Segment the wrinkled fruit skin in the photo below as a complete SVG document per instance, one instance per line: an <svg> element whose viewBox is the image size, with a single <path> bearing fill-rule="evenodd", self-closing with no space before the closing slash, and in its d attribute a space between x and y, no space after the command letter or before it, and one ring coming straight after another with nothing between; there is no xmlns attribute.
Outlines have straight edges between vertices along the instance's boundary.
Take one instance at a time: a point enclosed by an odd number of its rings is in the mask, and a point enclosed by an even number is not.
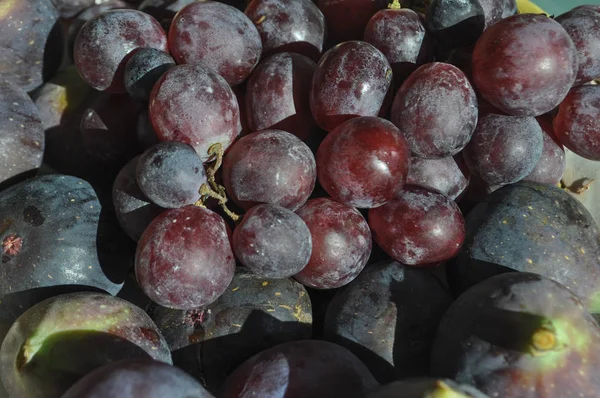
<svg viewBox="0 0 600 398"><path fill-rule="evenodd" d="M490 396L513 398L554 397L596 397L600 381L594 371L600 364L600 330L591 315L586 312L580 300L564 286L539 275L528 273L509 273L491 278L474 287L458 298L445 315L440 325L432 353L432 371L435 376L452 378L458 382L473 385Z"/></svg>

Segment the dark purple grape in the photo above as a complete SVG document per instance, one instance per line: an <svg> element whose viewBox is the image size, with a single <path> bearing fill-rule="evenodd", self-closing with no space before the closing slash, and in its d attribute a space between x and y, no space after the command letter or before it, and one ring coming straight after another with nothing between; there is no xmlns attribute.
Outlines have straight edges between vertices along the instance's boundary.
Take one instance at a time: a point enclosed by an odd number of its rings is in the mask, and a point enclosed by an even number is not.
<svg viewBox="0 0 600 398"><path fill-rule="evenodd" d="M95 0L52 0L52 2L62 18L71 18L75 16L86 9L93 6L95 4Z"/></svg>
<svg viewBox="0 0 600 398"><path fill-rule="evenodd" d="M558 184L562 178L566 167L566 162L565 151L562 145L555 136L551 119L538 116L537 120L542 129L543 135L543 147L542 154L534 169L522 180L554 185Z"/></svg>
<svg viewBox="0 0 600 398"><path fill-rule="evenodd" d="M207 177L201 160L192 147L184 143L167 141L158 144L146 150L140 157L136 167L136 180L140 189L153 203L165 208L177 208L192 204L199 200L200 196L199 191L201 185L207 183Z"/></svg>
<svg viewBox="0 0 600 398"><path fill-rule="evenodd" d="M575 84L579 85L587 83L600 76L600 13L589 8L579 8L556 17L556 21L560 23L567 32L573 41L577 51L579 67Z"/></svg>
<svg viewBox="0 0 600 398"><path fill-rule="evenodd" d="M136 181L135 174L139 156L138 156L129 161L119 173L114 181L112 193L112 200L117 218L121 227L128 236L137 242L143 232L152 220L161 213L163 209L152 203L140 189Z"/></svg>
<svg viewBox="0 0 600 398"><path fill-rule="evenodd" d="M212 303L225 291L232 279L235 271L235 261L230 244L228 227L222 217L207 209L194 206L188 206L183 208L167 210L153 220L142 235L138 244L135 261L135 272L139 285L147 296L161 306L178 309L189 310Z"/></svg>
<svg viewBox="0 0 600 398"><path fill-rule="evenodd" d="M457 204L444 194L413 186L407 186L395 200L380 207L369 210L369 224L373 232L373 238L384 251L395 260L410 266L425 266L439 263L452 258L458 253L465 239L466 230L464 218Z"/></svg>
<svg viewBox="0 0 600 398"><path fill-rule="evenodd" d="M372 16L377 12L388 7L389 0L317 0L316 3L325 16L328 35L327 40L332 45L351 40L362 40L366 25Z"/></svg>
<svg viewBox="0 0 600 398"><path fill-rule="evenodd" d="M294 278L306 286L318 289L329 289L338 288L353 281L364 268L370 256L372 248L372 241L369 226L361 214L354 208L327 198L310 199L304 206L297 210L297 214L301 217L310 230L312 239L312 253L308 265Z"/></svg>
<svg viewBox="0 0 600 398"><path fill-rule="evenodd" d="M310 231L302 219L292 211L277 205L263 204L251 208L244 216L243 221L234 229L232 245L234 252L240 263L254 273L262 277L275 279L291 277L301 271L307 264L310 258L312 250L312 241Z"/></svg>
<svg viewBox="0 0 600 398"><path fill-rule="evenodd" d="M61 64L63 51L63 40L61 28L58 22L59 14L50 0L2 0L0 7L0 72L1 80L7 80L17 85L25 91L31 91L53 76Z"/></svg>
<svg viewBox="0 0 600 398"><path fill-rule="evenodd" d="M74 58L75 64L82 77L89 85L98 90L125 93L123 74L127 59L131 52L137 49L145 47L153 48L163 51L167 51L167 36L157 20L146 14L135 10L119 9L107 11L94 17L84 24L77 36L74 47Z"/></svg>
<svg viewBox="0 0 600 398"><path fill-rule="evenodd" d="M246 96L247 116L250 131L257 131L269 129L278 129L292 133L305 142L313 135L316 125L311 113L309 102L310 87L316 64L308 58L298 54L290 53L280 53L272 56L261 61L248 80Z"/></svg>
<svg viewBox="0 0 600 398"><path fill-rule="evenodd" d="M130 398L214 398L211 394L195 379L179 368L160 362L159 361L141 360L126 360L114 362L97 369L83 377L64 394L61 398L107 398L111 397Z"/></svg>
<svg viewBox="0 0 600 398"><path fill-rule="evenodd" d="M427 32L418 14L411 9L387 9L378 12L371 18L365 30L364 40L377 48L384 54L391 65L395 82L400 85L419 65L433 61L434 52L433 41Z"/></svg>
<svg viewBox="0 0 600 398"><path fill-rule="evenodd" d="M326 52L322 57L319 62L312 81L310 96L310 105L313 116L321 128L330 131L348 119L361 116L376 116L385 111L383 108L387 93L391 86L393 72L389 63L383 54L373 46L365 42L357 41L350 41L338 45Z"/></svg>
<svg viewBox="0 0 600 398"><path fill-rule="evenodd" d="M103 93L84 111L80 125L84 148L93 159L109 167L120 169L132 158L142 152L137 139L136 132L137 117L140 109L140 104L125 95Z"/></svg>
<svg viewBox="0 0 600 398"><path fill-rule="evenodd" d="M262 42L262 50L264 55L268 55L283 52L290 52L302 54L316 61L320 58L324 43L326 29L325 24L325 17L312 0L251 0L244 13L253 21L259 32Z"/></svg>
<svg viewBox="0 0 600 398"><path fill-rule="evenodd" d="M408 174L406 184L419 186L431 190L438 191L455 200L463 193L468 186L470 181L470 173L463 160L461 154L451 157L436 159L425 159L417 157L412 157ZM398 193L402 193L402 187L399 187Z"/></svg>
<svg viewBox="0 0 600 398"><path fill-rule="evenodd" d="M143 48L136 51L127 61L124 73L124 84L127 91L132 98L141 101L148 101L151 92L157 80L170 68L175 65L173 58L168 54L160 50L152 48Z"/></svg>
<svg viewBox="0 0 600 398"><path fill-rule="evenodd" d="M406 182L410 161L410 147L403 134L390 122L384 119L375 117L359 117L344 122L327 135L319 147L317 153L317 170L319 183L332 198L342 203L359 208L370 208L377 207L393 199L397 190Z"/></svg>
<svg viewBox="0 0 600 398"><path fill-rule="evenodd" d="M485 18L485 29L498 22L502 19L517 14L518 10L516 0L479 0L484 12Z"/></svg>
<svg viewBox="0 0 600 398"><path fill-rule="evenodd" d="M42 162L45 141L43 124L36 106L26 92L16 85L6 80L0 79L0 148L0 182L23 173L39 168Z"/></svg>
<svg viewBox="0 0 600 398"><path fill-rule="evenodd" d="M476 95L469 81L463 72L455 66L449 64L436 62L421 66L404 82L396 94L392 105L391 120L406 137L410 144L412 152L417 156L425 158L442 158L455 155L463 149L469 141L476 127L478 114L478 107Z"/></svg>
<svg viewBox="0 0 600 398"><path fill-rule="evenodd" d="M464 151L465 159L470 170L477 175L490 186L510 184L519 181L531 173L541 156L543 148L543 134L539 124L534 117L519 117L490 113L480 117L475 133Z"/></svg>
<svg viewBox="0 0 600 398"><path fill-rule="evenodd" d="M443 47L448 48L457 48L469 46L474 44L484 30L485 26L485 15L484 10L479 0L432 0L427 10L426 22L428 30Z"/></svg>
<svg viewBox="0 0 600 398"><path fill-rule="evenodd" d="M159 140L153 127L149 117L149 113L148 108L144 107L140 112L138 117L137 126L137 137L140 145L145 149L149 148L159 143Z"/></svg>
<svg viewBox="0 0 600 398"><path fill-rule="evenodd" d="M473 52L473 80L481 95L494 106L505 113L516 116L537 116L549 112L562 101L575 81L578 65L576 48L568 34L560 24L544 15L522 14L506 18L487 29L478 41Z"/></svg>
<svg viewBox="0 0 600 398"><path fill-rule="evenodd" d="M211 68L221 75L232 86L239 84L247 78L259 61L262 50L261 38L254 24L242 12L231 6L214 1L195 2L186 6L174 17L169 30L169 50L178 64L189 64L200 63Z"/></svg>
<svg viewBox="0 0 600 398"><path fill-rule="evenodd" d="M596 85L589 85L573 88L569 93L565 99L560 105L558 112L553 123L555 133L560 142L572 151L578 155L591 160L600 161L600 86Z"/></svg>
<svg viewBox="0 0 600 398"><path fill-rule="evenodd" d="M138 10L142 11L152 16L158 20L158 21L162 21L168 19L172 19L176 14L180 10L187 5L198 0L145 0L140 3Z"/></svg>
<svg viewBox="0 0 600 398"><path fill-rule="evenodd" d="M266 130L261 132L253 133L243 137L236 142L225 156L223 163L223 181L229 195L241 207L248 209L260 203L266 203L275 204L293 210L298 208L307 201L314 188L316 180L316 162L313 154L308 146L294 135L280 130Z"/></svg>
<svg viewBox="0 0 600 398"><path fill-rule="evenodd" d="M159 139L169 141L179 141L192 146L204 162L211 158L208 153L209 148L214 144L221 144L223 150L228 148L241 131L239 108L236 97L228 84L222 77L212 70L202 65L179 65L164 73L156 84L151 94L149 108L150 119Z"/></svg>

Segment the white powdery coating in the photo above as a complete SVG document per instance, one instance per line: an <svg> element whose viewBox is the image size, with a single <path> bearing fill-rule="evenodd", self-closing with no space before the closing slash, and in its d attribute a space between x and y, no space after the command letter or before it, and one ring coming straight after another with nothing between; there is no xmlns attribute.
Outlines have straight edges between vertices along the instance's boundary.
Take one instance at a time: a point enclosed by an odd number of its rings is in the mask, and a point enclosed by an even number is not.
<svg viewBox="0 0 600 398"><path fill-rule="evenodd" d="M262 51L262 46L260 36L255 26L242 12L231 6L214 1L192 3L180 10L173 20L169 33L169 47L173 56L179 64L189 64L200 63L213 69L227 80L232 86L243 82L249 75L258 62Z"/></svg>
<svg viewBox="0 0 600 398"><path fill-rule="evenodd" d="M600 13L589 9L577 9L555 18L565 29L573 40L577 49L579 68L577 76L576 84L581 84L586 83L596 78L600 77Z"/></svg>
<svg viewBox="0 0 600 398"><path fill-rule="evenodd" d="M515 0L479 0L480 3L484 11L485 21L485 26L486 28L496 23L502 19L513 15L517 13L517 8Z"/></svg>
<svg viewBox="0 0 600 398"><path fill-rule="evenodd" d="M319 62L313 78L311 90L311 109L317 123L326 130L330 131L339 124L326 120L332 117L365 116L377 116L380 111L392 80L391 66L383 54L373 46L365 42L349 41L337 45L324 54Z"/></svg>
<svg viewBox="0 0 600 398"><path fill-rule="evenodd" d="M476 131L471 141L465 150L465 159L471 171L478 174L489 186L510 184L520 181L532 171L539 160L543 149L543 131L534 117L518 117L492 114L480 118Z"/></svg>
<svg viewBox="0 0 600 398"><path fill-rule="evenodd" d="M209 159L208 150L214 143L220 143L225 150L241 132L241 124L237 100L231 88L223 78L210 69L200 65L180 65L172 68L162 76L154 88L149 108L150 116L153 126L160 138L164 140L185 142L193 147L204 163Z"/></svg>
<svg viewBox="0 0 600 398"><path fill-rule="evenodd" d="M39 116L38 110L28 95L19 87L7 81L0 81L0 182L24 172L35 169L41 166L45 143L44 136L44 128Z"/></svg>
<svg viewBox="0 0 600 398"><path fill-rule="evenodd" d="M84 24L77 36L74 49L74 59L76 67L84 80L94 88L98 90L106 90L114 84L116 87L123 88L123 82L113 80L120 77L117 71L124 67L123 61L130 52L138 48L148 47L167 52L167 38L162 27L154 18L140 11L119 9L105 12L91 19Z"/></svg>
<svg viewBox="0 0 600 398"><path fill-rule="evenodd" d="M454 200L465 190L469 183L469 175L463 172L453 157L437 159L427 159L412 157L411 163L406 183L440 191ZM402 186L398 192L402 193Z"/></svg>
<svg viewBox="0 0 600 398"><path fill-rule="evenodd" d="M562 178L566 167L566 158L563 146L550 135L552 133L547 131L542 125L543 137L543 147L542 154L534 169L522 180L554 185L558 184Z"/></svg>
<svg viewBox="0 0 600 398"><path fill-rule="evenodd" d="M322 51L325 34L325 18L317 6L310 0L254 0L248 7L245 12L248 17L253 20L261 36L263 47L263 52L276 49L281 46L291 43L309 43L315 47L319 53Z"/></svg>
<svg viewBox="0 0 600 398"><path fill-rule="evenodd" d="M402 85L396 95L392 108L391 120L405 135L411 146L412 151L419 157L428 158L441 158L455 155L463 149L469 141L476 127L478 114L478 108L476 95L467 78L461 70L452 65L438 62L424 65L415 71Z"/></svg>

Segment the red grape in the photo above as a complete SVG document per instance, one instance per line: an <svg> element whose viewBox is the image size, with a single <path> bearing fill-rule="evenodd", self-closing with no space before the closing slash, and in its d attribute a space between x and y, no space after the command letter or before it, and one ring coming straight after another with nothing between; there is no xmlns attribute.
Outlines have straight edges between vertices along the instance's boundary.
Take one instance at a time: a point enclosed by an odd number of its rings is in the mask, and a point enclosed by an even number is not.
<svg viewBox="0 0 600 398"><path fill-rule="evenodd" d="M310 0L252 0L244 12L255 23L262 40L263 54L270 54L284 52L292 52L304 55L316 61L320 58L325 38L325 18L317 6Z"/></svg>
<svg viewBox="0 0 600 398"><path fill-rule="evenodd" d="M227 224L219 215L207 209L194 206L188 206L183 208L167 210L153 220L141 236L136 253L135 262L135 272L139 285L147 296L161 306L185 310L189 310L212 303L225 291L232 279L235 271L235 262L230 243Z"/></svg>
<svg viewBox="0 0 600 398"><path fill-rule="evenodd" d="M517 117L491 113L485 115L480 118L475 134L465 150L465 159L470 170L491 186L515 183L529 174L534 168L541 156L543 148L543 134L539 124L534 117Z"/></svg>
<svg viewBox="0 0 600 398"><path fill-rule="evenodd" d="M391 65L395 82L401 83L419 66L427 62L432 62L434 54L433 41L427 32L418 14L411 9L386 9L378 12L371 18L365 30L364 40L377 48L384 54Z"/></svg>
<svg viewBox="0 0 600 398"><path fill-rule="evenodd" d="M267 130L247 135L238 140L224 157L223 166L223 181L229 195L237 204L245 209L249 209L257 204L266 203L275 204L292 210L296 209L306 202L314 188L316 180L316 161L309 147L303 142L292 134L278 130Z"/></svg>
<svg viewBox="0 0 600 398"><path fill-rule="evenodd" d="M316 3L323 13L326 19L328 34L328 41L334 44L350 40L358 40L362 39L365 28L371 17L378 11L386 8L389 2L388 0L317 0Z"/></svg>
<svg viewBox="0 0 600 398"><path fill-rule="evenodd" d="M250 74L258 62L262 51L261 38L255 26L242 12L231 6L214 1L194 2L181 9L173 19L169 31L169 47L174 58L180 64L189 64L200 63L211 68L221 75L232 86L243 82Z"/></svg>
<svg viewBox="0 0 600 398"><path fill-rule="evenodd" d="M201 65L179 65L172 68L163 75L155 85L150 97L149 113L152 124L158 136L162 140L183 142L193 147L204 162L209 160L208 150L213 144L220 143L224 150L231 144L241 131L241 126L237 99L226 81L211 69Z"/></svg>
<svg viewBox="0 0 600 398"><path fill-rule="evenodd" d="M450 157L438 159L425 159L417 157L412 157L406 183L410 185L414 185L440 192L455 200L463 193L469 184L470 178L470 174L460 154L454 157ZM398 192L402 194L402 187L399 187Z"/></svg>
<svg viewBox="0 0 600 398"><path fill-rule="evenodd" d="M389 121L375 117L360 117L346 121L329 133L319 147L317 153L317 170L319 183L332 198L342 203L359 208L371 208L379 206L394 198L397 189L403 185L406 180L410 162L410 151L408 143L400 131Z"/></svg>
<svg viewBox="0 0 600 398"><path fill-rule="evenodd" d="M141 2L138 8L139 10L149 14L155 18L160 21L173 18L176 14L180 10L187 5L198 0L145 0Z"/></svg>
<svg viewBox="0 0 600 398"><path fill-rule="evenodd" d="M125 92L123 76L126 62L130 53L139 48L153 48L163 51L167 51L167 37L160 24L153 18L147 14L134 10L120 9L107 11L94 17L84 24L77 36L74 48L74 60L77 68L82 77L89 85L98 90L109 90L113 92Z"/></svg>
<svg viewBox="0 0 600 398"><path fill-rule="evenodd" d="M566 161L565 152L563 146L555 136L551 120L539 116L537 119L542 129L543 135L543 147L542 154L535 167L523 180L555 185L562 179L566 166Z"/></svg>
<svg viewBox="0 0 600 398"><path fill-rule="evenodd" d="M425 266L445 261L455 256L461 248L465 238L466 230L464 218L457 204L444 194L413 186L406 186L405 190L396 199L380 207L369 210L369 224L373 232L374 239L385 252L395 260L410 266Z"/></svg>
<svg viewBox="0 0 600 398"><path fill-rule="evenodd" d="M372 248L371 232L367 223L361 214L355 209L351 207L327 198L319 198L310 200L296 212L303 220L309 228L312 239L312 253L309 261L305 268L295 276L296 280L306 286L318 289L331 289L343 286L353 281L364 268L370 256Z"/></svg>
<svg viewBox="0 0 600 398"><path fill-rule="evenodd" d="M558 139L569 149L578 155L591 160L600 161L600 86L596 85L591 85L573 88L569 93L565 99L560 105L558 113L554 120L553 126Z"/></svg>
<svg viewBox="0 0 600 398"><path fill-rule="evenodd" d="M463 149L471 138L477 124L478 108L476 95L467 78L461 70L450 64L436 62L421 66L404 82L396 94L392 105L391 120L405 135L410 144L413 153L417 156L425 158L441 158L455 155Z"/></svg>
<svg viewBox="0 0 600 398"><path fill-rule="evenodd" d="M575 84L584 84L600 76L600 13L588 8L577 8L567 13L560 15L556 19L568 33L573 41L577 50L579 67Z"/></svg>
<svg viewBox="0 0 600 398"><path fill-rule="evenodd" d="M300 272L307 264L310 258L312 250L312 241L310 232L304 221L295 213L278 205L262 204L252 208L245 214L243 219L234 231L232 245L234 252L242 265L254 273L265 278L288 278Z"/></svg>
<svg viewBox="0 0 600 398"><path fill-rule="evenodd" d="M382 110L387 93L390 88L393 74L390 64L382 53L370 44L358 41L350 41L338 45L326 52L322 57L319 62L313 78L310 96L310 105L313 116L317 122L323 129L330 131L346 120L360 116L377 116Z"/></svg>
<svg viewBox="0 0 600 398"><path fill-rule="evenodd" d="M309 98L310 86L316 65L312 60L299 54L291 53L282 53L264 59L253 72L247 84L246 102L247 108L247 118L251 131L258 131L268 129L280 129L291 133L306 142L317 126L310 111Z"/></svg>
<svg viewBox="0 0 600 398"><path fill-rule="evenodd" d="M476 44L473 54L473 80L481 95L499 110L515 116L536 116L549 112L562 101L575 81L578 65L576 48L568 34L560 24L544 15L520 14L502 20L486 30Z"/></svg>

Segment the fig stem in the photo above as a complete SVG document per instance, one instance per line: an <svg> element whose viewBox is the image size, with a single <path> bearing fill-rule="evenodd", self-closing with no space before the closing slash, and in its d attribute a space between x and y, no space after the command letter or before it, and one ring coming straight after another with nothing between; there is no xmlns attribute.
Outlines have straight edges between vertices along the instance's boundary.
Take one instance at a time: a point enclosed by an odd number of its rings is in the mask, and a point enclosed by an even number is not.
<svg viewBox="0 0 600 398"><path fill-rule="evenodd" d="M401 9L402 7L399 0L393 0L388 6L389 9Z"/></svg>
<svg viewBox="0 0 600 398"><path fill-rule="evenodd" d="M542 327L534 332L531 343L534 350L541 352L552 350L557 347L557 339L555 334L552 330Z"/></svg>

